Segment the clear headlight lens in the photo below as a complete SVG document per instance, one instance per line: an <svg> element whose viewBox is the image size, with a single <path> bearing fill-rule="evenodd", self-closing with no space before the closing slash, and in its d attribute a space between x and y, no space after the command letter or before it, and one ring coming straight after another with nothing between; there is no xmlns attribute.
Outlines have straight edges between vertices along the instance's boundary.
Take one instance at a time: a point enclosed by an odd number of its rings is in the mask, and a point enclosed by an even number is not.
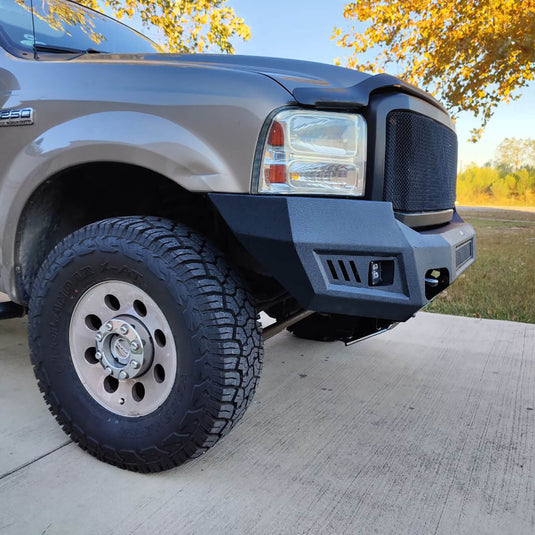
<svg viewBox="0 0 535 535"><path fill-rule="evenodd" d="M347 195L360 196L364 194L365 184L366 144L366 122L362 116L354 114L316 111L288 110L276 115L271 124L266 142L257 190L258 193Z"/></svg>

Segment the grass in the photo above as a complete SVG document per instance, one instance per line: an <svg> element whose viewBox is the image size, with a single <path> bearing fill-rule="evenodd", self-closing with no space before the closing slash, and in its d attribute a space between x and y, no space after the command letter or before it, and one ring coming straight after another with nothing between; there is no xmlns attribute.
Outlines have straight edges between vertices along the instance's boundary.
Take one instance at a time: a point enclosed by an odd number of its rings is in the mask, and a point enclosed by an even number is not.
<svg viewBox="0 0 535 535"><path fill-rule="evenodd" d="M475 228L477 234L476 241L476 262L462 274L457 281L426 308L427 311L455 315L535 323L535 213L487 208L466 208L459 208L460 215Z"/></svg>

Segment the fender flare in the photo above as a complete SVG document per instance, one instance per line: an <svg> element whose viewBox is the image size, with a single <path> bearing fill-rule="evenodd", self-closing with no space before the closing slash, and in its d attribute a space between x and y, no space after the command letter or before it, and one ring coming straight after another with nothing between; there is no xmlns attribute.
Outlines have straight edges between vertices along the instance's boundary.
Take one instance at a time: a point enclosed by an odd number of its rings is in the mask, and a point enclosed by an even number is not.
<svg viewBox="0 0 535 535"><path fill-rule="evenodd" d="M58 173L81 164L103 162L125 163L146 168L168 178L189 191L201 192L222 191L235 192L240 190L240 184L223 158L216 150L190 131L163 117L137 111L105 111L77 117L43 132L16 155L0 188L0 195L9 209L0 214L0 228L4 229L0 251L0 286L4 287L12 296L16 296L15 273L16 240L21 218L30 199L39 186Z"/></svg>

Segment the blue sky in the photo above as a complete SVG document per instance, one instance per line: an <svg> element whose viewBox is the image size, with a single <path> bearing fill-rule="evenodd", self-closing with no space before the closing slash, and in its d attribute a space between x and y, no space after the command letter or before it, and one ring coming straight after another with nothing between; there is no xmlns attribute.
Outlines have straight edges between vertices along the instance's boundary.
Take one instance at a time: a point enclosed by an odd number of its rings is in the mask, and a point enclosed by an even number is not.
<svg viewBox="0 0 535 535"><path fill-rule="evenodd" d="M343 17L343 9L346 2L339 0L272 0L268 1L250 0L228 0L228 5L232 6L238 15L244 18L251 29L252 37L246 42L235 41L236 53L243 54L286 57L331 63L338 57L342 60L348 55L330 39L333 28L337 26L348 27L348 23ZM497 145L506 137L535 138L535 83L524 89L523 95L519 100L507 105L500 105L480 141L475 144L468 142L470 130L478 126L478 122L469 114L462 114L457 121L457 129L459 140L459 159L461 167L465 167L471 162L482 163L493 159Z"/></svg>

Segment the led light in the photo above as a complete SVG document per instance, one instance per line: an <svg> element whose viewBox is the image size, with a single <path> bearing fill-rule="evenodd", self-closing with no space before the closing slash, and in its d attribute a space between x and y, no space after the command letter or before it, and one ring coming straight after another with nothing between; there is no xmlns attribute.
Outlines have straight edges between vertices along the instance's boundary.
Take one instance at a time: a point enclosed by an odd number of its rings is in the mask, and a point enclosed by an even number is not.
<svg viewBox="0 0 535 535"><path fill-rule="evenodd" d="M382 280L382 273L381 262L377 261L371 261L369 269L369 281L370 285L375 286L381 284Z"/></svg>
<svg viewBox="0 0 535 535"><path fill-rule="evenodd" d="M343 195L359 196L364 194L365 181L364 177L366 158L366 123L362 116L355 114L300 110L289 110L279 113L272 121L265 145L261 172L256 191L263 193Z"/></svg>

